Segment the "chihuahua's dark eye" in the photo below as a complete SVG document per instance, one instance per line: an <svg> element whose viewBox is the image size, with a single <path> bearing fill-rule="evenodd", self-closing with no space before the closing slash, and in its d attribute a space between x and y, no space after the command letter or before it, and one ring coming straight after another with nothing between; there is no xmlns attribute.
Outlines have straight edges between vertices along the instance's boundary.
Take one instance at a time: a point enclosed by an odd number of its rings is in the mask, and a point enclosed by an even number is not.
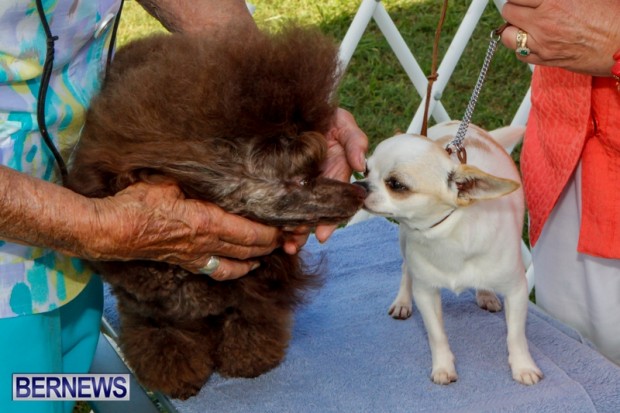
<svg viewBox="0 0 620 413"><path fill-rule="evenodd" d="M385 182L389 189L396 192L404 192L409 190L409 189L405 184L401 183L398 179L394 177L389 177Z"/></svg>

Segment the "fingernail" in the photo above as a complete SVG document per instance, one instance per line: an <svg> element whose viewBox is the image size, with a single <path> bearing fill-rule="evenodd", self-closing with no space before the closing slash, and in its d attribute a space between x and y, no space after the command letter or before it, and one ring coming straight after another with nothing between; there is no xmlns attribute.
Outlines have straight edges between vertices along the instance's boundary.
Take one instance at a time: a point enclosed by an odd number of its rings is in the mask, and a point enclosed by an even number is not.
<svg viewBox="0 0 620 413"><path fill-rule="evenodd" d="M252 265L250 270L252 271L258 268L259 266L260 268L260 262L257 262Z"/></svg>
<svg viewBox="0 0 620 413"><path fill-rule="evenodd" d="M360 165L360 169L357 170L360 172L364 172L364 171L366 167L366 160L364 152L359 155L358 162L359 167Z"/></svg>

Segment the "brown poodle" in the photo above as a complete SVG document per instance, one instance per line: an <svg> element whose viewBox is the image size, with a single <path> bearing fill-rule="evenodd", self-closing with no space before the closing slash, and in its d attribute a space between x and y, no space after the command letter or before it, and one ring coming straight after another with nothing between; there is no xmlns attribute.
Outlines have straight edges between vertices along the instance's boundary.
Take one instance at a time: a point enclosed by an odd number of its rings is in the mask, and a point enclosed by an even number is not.
<svg viewBox="0 0 620 413"><path fill-rule="evenodd" d="M339 76L337 49L334 42L312 29L290 28L277 35L262 33L250 38L233 28L204 36L160 35L135 42L119 50L101 94L93 102L71 166L69 187L90 197L108 197L135 182L162 175L175 180L188 197L214 202L229 211L275 227L345 222L361 207L365 193L361 187L318 176L327 151L325 135L337 107L333 99ZM235 281L219 282L204 275L192 274L177 266L147 261L93 263L106 281L110 283L117 298L121 322L120 343L126 359L144 385L181 399L195 395L215 370L225 376L255 377L281 363L290 338L293 312L310 288L317 285L317 276L307 272L299 258L277 250L262 259L261 267Z"/></svg>

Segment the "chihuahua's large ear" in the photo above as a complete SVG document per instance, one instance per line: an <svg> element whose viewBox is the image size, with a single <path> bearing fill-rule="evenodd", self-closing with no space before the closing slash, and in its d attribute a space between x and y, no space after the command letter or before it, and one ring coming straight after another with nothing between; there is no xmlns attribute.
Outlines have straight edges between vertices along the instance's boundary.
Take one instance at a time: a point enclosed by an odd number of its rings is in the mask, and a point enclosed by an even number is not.
<svg viewBox="0 0 620 413"><path fill-rule="evenodd" d="M461 164L449 174L448 179L449 186L454 188L458 191L457 202L459 206L465 206L477 200L494 199L508 194L518 189L521 185L517 182L512 180L494 176L487 173L474 166Z"/></svg>

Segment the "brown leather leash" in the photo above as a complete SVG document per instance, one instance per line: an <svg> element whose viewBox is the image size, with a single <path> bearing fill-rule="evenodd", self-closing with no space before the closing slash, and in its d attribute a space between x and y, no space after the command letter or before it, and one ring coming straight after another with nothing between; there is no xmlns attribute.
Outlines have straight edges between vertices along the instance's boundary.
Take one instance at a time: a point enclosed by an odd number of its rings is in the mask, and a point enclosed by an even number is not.
<svg viewBox="0 0 620 413"><path fill-rule="evenodd" d="M436 28L433 46L431 74L427 77L428 81L427 87L423 121L421 129L421 135L427 136L428 121L429 115L429 108L433 84L438 78L437 70L438 62L438 51L441 32L447 12L448 0L444 0L441 11L440 19Z"/></svg>

